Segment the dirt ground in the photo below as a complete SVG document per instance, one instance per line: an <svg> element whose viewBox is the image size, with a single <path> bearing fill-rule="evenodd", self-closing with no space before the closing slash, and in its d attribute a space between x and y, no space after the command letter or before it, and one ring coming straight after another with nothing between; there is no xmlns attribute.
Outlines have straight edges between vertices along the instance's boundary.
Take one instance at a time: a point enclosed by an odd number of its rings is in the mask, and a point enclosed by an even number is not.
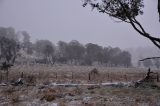
<svg viewBox="0 0 160 106"><path fill-rule="evenodd" d="M2 85L2 83L6 82L5 73L1 73L0 99L0 106L160 106L160 88L153 85L146 87L137 88L126 86L122 86L121 82L125 83L129 83L144 78L148 69L126 68L113 68L89 66L81 66L59 65L50 66L44 65L35 65L33 66L15 66L10 69L8 85ZM23 71L23 79L22 77L23 84L16 86L10 84L15 81L22 76ZM99 74L91 75L89 81L89 73L93 68L97 68ZM102 86L101 83L115 83L115 82L119 84L115 86ZM98 84L96 85L88 85L72 86L68 86L71 84ZM67 84L67 86L61 85L63 86L55 86L55 83L60 84ZM155 82L158 87L159 83ZM152 71L158 72L158 70L154 70Z"/></svg>

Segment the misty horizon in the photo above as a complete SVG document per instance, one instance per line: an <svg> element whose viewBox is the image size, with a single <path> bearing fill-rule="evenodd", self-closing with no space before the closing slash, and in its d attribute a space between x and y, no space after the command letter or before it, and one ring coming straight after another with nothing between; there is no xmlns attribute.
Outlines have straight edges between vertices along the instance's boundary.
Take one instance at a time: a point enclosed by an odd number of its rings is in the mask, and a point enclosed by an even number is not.
<svg viewBox="0 0 160 106"><path fill-rule="evenodd" d="M99 13L94 10L92 12L91 7L83 8L81 1L76 1L72 0L68 1L54 1L46 0L48 1L38 0L33 1L29 0L16 0L12 1L6 0L0 0L0 6L1 4L0 11L1 16L0 19L0 26L5 27L12 27L16 29L16 31L27 31L31 37L31 41L34 41L42 39L44 40L46 39L52 41L55 45L59 41L69 42L73 40L77 40L83 44L92 43L107 47L107 46L118 47L125 49L130 48L146 47L150 47L155 46L149 40L143 37L136 32L129 24L123 23L116 23L110 18L104 14ZM158 22L157 3L155 0L151 1L145 1L144 15L138 17L138 18L144 27L147 31L154 35L158 35L160 26Z"/></svg>

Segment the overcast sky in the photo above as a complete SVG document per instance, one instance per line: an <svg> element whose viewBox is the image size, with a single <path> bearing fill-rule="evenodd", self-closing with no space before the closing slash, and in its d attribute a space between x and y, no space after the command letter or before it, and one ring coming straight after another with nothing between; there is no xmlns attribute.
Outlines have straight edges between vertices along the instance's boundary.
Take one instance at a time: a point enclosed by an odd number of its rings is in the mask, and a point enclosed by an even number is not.
<svg viewBox="0 0 160 106"><path fill-rule="evenodd" d="M95 11L91 11L89 7L83 9L81 0L0 0L0 26L5 27L15 27L16 31L20 31L24 30L28 32L31 36L34 41L38 39L48 39L55 43L60 40L68 42L72 40L77 40L84 44L90 42L99 44L103 46L109 46L125 48L136 47L141 46L139 47L154 46L149 40L142 37L128 24L124 23L116 23L110 18L106 14L101 14ZM155 36L159 37L160 33L160 23L158 22L157 3L158 0L144 0L145 4L144 15L139 17L138 18L147 31Z"/></svg>

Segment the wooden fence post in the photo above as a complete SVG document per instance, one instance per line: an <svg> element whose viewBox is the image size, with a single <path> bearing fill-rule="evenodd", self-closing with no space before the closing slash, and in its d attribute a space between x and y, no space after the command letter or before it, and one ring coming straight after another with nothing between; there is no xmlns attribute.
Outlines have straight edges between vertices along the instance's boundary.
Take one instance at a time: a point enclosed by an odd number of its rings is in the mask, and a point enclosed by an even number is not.
<svg viewBox="0 0 160 106"><path fill-rule="evenodd" d="M88 76L89 82L91 80L91 76L89 72Z"/></svg>
<svg viewBox="0 0 160 106"><path fill-rule="evenodd" d="M109 79L109 72L107 75L108 81Z"/></svg>
<svg viewBox="0 0 160 106"><path fill-rule="evenodd" d="M157 71L157 82L159 82L159 75Z"/></svg>

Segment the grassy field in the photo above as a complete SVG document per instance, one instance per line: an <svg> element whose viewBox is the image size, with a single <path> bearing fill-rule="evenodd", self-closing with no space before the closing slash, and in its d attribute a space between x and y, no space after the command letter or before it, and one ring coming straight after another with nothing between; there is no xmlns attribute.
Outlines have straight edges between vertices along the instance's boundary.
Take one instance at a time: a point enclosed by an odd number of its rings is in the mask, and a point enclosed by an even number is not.
<svg viewBox="0 0 160 106"><path fill-rule="evenodd" d="M81 86L75 87L57 86L53 86L53 83L59 83L66 84L71 83L82 84L93 83L98 84L96 83L115 82L127 82L136 81L140 79L144 78L147 71L147 69L129 68L113 68L89 66L80 66L58 65L53 66L39 65L32 66L15 66L10 69L9 77L9 81L15 81L20 77L23 71L23 85L19 86L14 86L10 85L4 86L0 86L0 106L160 106L160 90L158 86L158 88L152 87L141 88L127 87L122 87L116 86L118 87L106 86ZM90 81L88 77L88 73L94 68L97 68L99 73L100 74L92 76ZM2 81L5 81L5 77L2 73ZM158 70L154 70L152 71L158 72ZM155 83L158 85L160 83Z"/></svg>
<svg viewBox="0 0 160 106"><path fill-rule="evenodd" d="M77 81L84 82L88 81L88 74L93 68L97 68L98 72L99 70L99 75L97 75L93 78L90 80L103 82L110 81L131 81L140 79L144 78L147 72L147 69L129 68L113 68L89 66L78 66L60 65L51 66L43 65L35 65L33 66L19 66L13 67L10 71L11 80L13 78L21 77L20 76L23 71L24 76L32 76L36 77L37 81L40 81L41 83L41 80L46 81L52 80L53 81L66 81L64 82L71 81ZM158 73L158 70L154 70L152 71L157 71Z"/></svg>

